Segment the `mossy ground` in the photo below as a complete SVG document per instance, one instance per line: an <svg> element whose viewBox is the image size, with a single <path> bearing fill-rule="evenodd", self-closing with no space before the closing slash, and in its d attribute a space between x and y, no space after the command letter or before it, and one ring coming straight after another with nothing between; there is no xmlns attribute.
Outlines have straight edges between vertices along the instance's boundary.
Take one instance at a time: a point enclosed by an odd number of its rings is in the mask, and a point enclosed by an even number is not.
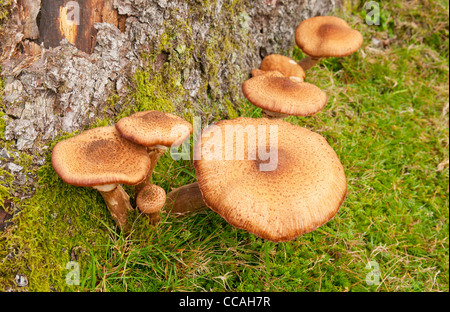
<svg viewBox="0 0 450 312"><path fill-rule="evenodd" d="M21 211L14 219L14 224L0 235L0 290L14 288L14 274L25 274L30 284L24 289L32 291L210 291L449 291L448 268L448 177L448 103L449 99L448 84L448 1L392 1L381 5L381 26L364 24L367 12L361 3L346 1L342 11L337 13L362 33L365 39L363 48L350 57L326 59L307 73L307 80L317 85L328 94L328 104L321 113L308 118L288 117L288 121L323 134L336 151L345 167L348 183L348 195L337 216L319 229L286 243L273 243L232 227L214 212L204 212L179 219L165 216L157 227L150 227L137 211L130 216L132 231L127 236L117 232L100 195L95 190L67 185L55 174L50 162L50 151L56 142L72 135L63 136L52 142L45 165L38 170L39 186L33 198L19 202ZM154 78L148 71L136 74L133 106L125 106L122 114L152 108L173 110L172 94L180 86L166 77L176 77L177 73ZM152 180L167 190L195 181L195 172L190 160L173 161L167 153L158 163ZM260 117L262 112L243 100L239 105L225 105L229 117L241 116ZM69 261L77 261L81 270L79 285L68 285L65 279L71 268L66 266ZM1 201L12 194L8 179L0 190ZM373 267L367 267L369 260L379 265L379 283L374 283ZM371 38L386 40L385 45L375 46ZM293 56L299 60L304 55L297 49ZM162 89L155 88L155 83L165 85ZM93 126L108 124L106 119ZM132 188L126 188L132 197Z"/></svg>

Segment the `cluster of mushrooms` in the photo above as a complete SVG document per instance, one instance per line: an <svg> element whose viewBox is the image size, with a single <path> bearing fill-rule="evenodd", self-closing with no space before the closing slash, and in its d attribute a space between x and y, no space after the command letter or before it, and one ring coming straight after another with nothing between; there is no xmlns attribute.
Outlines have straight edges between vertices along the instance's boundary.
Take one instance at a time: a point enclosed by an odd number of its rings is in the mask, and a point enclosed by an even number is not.
<svg viewBox="0 0 450 312"><path fill-rule="evenodd" d="M289 57L277 54L268 55L261 61L260 68L252 71L252 78L243 83L242 90L245 96L250 102L263 110L263 116L270 118L283 118L290 115L301 116L311 116L323 109L327 101L327 95L316 86L305 81L305 71L317 64L322 58L333 57L342 57L352 54L360 48L363 42L363 38L359 31L353 29L341 18L330 16L316 16L308 19L300 23L295 32L295 41L297 45L307 56L298 63Z"/></svg>
<svg viewBox="0 0 450 312"><path fill-rule="evenodd" d="M120 184L135 185L136 205L149 219L152 224L158 224L161 210L165 207L168 213L183 214L208 208L216 212L229 223L265 239L277 242L291 240L324 224L333 218L347 195L347 185L344 169L336 153L322 136L305 128L288 123L281 119L289 115L304 116L314 115L326 105L327 95L317 87L304 81L305 71L319 62L321 58L348 55L359 49L363 40L361 34L340 18L320 15L301 22L296 31L296 43L308 57L297 63L289 57L275 54L264 57L259 69L252 70L252 77L242 84L243 95L253 104L263 109L263 118L253 118L241 117L229 120L221 120L204 129L194 147L194 164L197 182L174 189L166 195L164 189L151 183L151 176L156 163L169 147L181 145L193 132L192 124L174 115L157 111L139 112L119 120L115 126L94 128L56 144L52 153L52 165L62 180L72 185L93 187L101 193L113 218L121 229L127 229L127 214L133 209L128 195ZM238 131L233 134L231 149L226 143L227 138L216 133L236 126L240 129L263 129L264 135L257 134L255 144L251 144L250 139ZM275 170L260 170L270 160L259 155L261 151L275 151L276 165ZM277 127L277 143L272 142L268 134L271 127ZM232 155L230 159L216 156L225 154ZM241 152L244 158L235 157Z"/></svg>
<svg viewBox="0 0 450 312"><path fill-rule="evenodd" d="M113 126L99 127L88 130L68 139L58 142L53 149L51 161L56 172L64 182L73 185L87 187L92 187L100 192L106 203L112 217L121 230L128 230L127 220L129 211L133 210L129 196L120 184L135 185L136 206L147 216L152 224L159 222L160 212L166 201L166 194L164 189L151 183L151 177L155 166L158 160L170 146L178 146L189 137L193 130L192 124L173 114L156 111L143 111L121 119Z"/></svg>

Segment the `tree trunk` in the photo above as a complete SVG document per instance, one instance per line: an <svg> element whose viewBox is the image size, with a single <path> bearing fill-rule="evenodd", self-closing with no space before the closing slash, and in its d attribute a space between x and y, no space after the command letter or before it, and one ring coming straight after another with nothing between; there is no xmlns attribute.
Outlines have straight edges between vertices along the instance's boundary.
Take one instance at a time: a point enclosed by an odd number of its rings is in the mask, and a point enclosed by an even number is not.
<svg viewBox="0 0 450 312"><path fill-rule="evenodd" d="M138 0L12 0L10 17L3 27L4 34L0 42L1 49L0 64L4 81L5 124L5 138L14 143L17 149L34 152L61 133L80 130L102 118L114 119L128 105L131 112L143 106L173 112L188 119L196 115L204 117L218 115L226 117L230 109L236 109L242 96L241 83L250 76L251 70L258 67L263 57L271 53L291 54L295 45L294 32L299 23L306 18L317 15L325 15L335 8L336 0L266 0L261 1L239 0L196 1ZM142 94L130 96L132 77L139 84L145 84ZM137 70L146 70L146 75L136 75ZM79 24L75 23L79 6ZM111 106L111 98L117 99Z"/></svg>
<svg viewBox="0 0 450 312"><path fill-rule="evenodd" d="M65 38L71 43L75 45L78 49L87 53L92 53L96 42L97 31L94 26L95 23L100 23L105 22L119 27L119 15L116 9L113 8L113 0L80 0L76 1L60 0L42 0L41 5L41 12L39 22L39 43L43 43L46 48L58 46L61 40ZM22 0L26 2L31 0Z"/></svg>

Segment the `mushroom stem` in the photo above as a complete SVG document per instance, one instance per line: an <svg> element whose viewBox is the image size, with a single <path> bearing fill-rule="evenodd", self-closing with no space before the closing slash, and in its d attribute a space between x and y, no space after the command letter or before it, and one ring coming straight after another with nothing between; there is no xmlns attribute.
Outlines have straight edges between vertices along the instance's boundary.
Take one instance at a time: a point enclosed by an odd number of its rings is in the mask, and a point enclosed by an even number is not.
<svg viewBox="0 0 450 312"><path fill-rule="evenodd" d="M94 186L93 188L98 190L104 199L110 212L112 217L121 230L127 230L128 228L127 220L128 216L128 212L133 210L133 209L130 203L130 198L121 185L117 184L113 184L106 186Z"/></svg>
<svg viewBox="0 0 450 312"><path fill-rule="evenodd" d="M273 112L266 110L263 109L262 112L262 117L264 117L270 119L282 119L290 116L288 115L283 113Z"/></svg>
<svg viewBox="0 0 450 312"><path fill-rule="evenodd" d="M152 213L150 213L146 214L147 217L150 224L155 226L156 225L159 223L160 219L160 211Z"/></svg>
<svg viewBox="0 0 450 312"><path fill-rule="evenodd" d="M155 167L160 157L166 152L168 148L166 146L160 145L156 145L147 148L148 153L150 160L150 167L147 175L145 179L137 185L135 187L135 196L137 197L138 195L144 187L151 184L151 178Z"/></svg>
<svg viewBox="0 0 450 312"><path fill-rule="evenodd" d="M183 215L187 213L191 213L209 209L204 202L199 186L197 182L189 184L174 189L168 193L166 203L166 210L170 213L176 215Z"/></svg>
<svg viewBox="0 0 450 312"><path fill-rule="evenodd" d="M299 63L298 63L305 71L311 68L317 64L321 59L320 57L316 57L306 56L306 57L299 61Z"/></svg>

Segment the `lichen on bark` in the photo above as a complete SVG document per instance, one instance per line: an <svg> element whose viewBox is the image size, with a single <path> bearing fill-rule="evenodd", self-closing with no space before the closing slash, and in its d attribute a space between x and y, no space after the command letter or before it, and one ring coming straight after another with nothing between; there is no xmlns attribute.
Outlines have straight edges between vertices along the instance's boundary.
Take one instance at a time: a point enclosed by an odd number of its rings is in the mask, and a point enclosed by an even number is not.
<svg viewBox="0 0 450 312"><path fill-rule="evenodd" d="M137 85L131 81L136 72L143 71L149 83L157 83L154 93L171 100L172 104L166 108L182 115L200 114L208 111L212 114L226 113L224 98L232 102L241 97L240 85L251 69L257 67L262 57L273 52L289 54L294 45L293 34L298 22L310 16L327 14L335 7L335 0L308 0L300 1L288 0L255 2L247 0L183 1L149 0L110 0L120 16L125 19L123 33L114 25L103 23L93 24L97 29L96 45L91 55L77 49L64 39L58 47L46 48L40 47L39 53L32 55L24 53L23 31L26 27L20 19L18 1L12 1L11 13L2 42L2 73L5 83L5 96L7 120L5 134L6 138L15 142L18 150L29 150L41 146L61 133L80 130L94 122L98 118L108 117L112 120L126 110L139 109L139 103L130 98ZM117 99L112 106L108 101L113 95ZM133 109L125 105L138 105Z"/></svg>

